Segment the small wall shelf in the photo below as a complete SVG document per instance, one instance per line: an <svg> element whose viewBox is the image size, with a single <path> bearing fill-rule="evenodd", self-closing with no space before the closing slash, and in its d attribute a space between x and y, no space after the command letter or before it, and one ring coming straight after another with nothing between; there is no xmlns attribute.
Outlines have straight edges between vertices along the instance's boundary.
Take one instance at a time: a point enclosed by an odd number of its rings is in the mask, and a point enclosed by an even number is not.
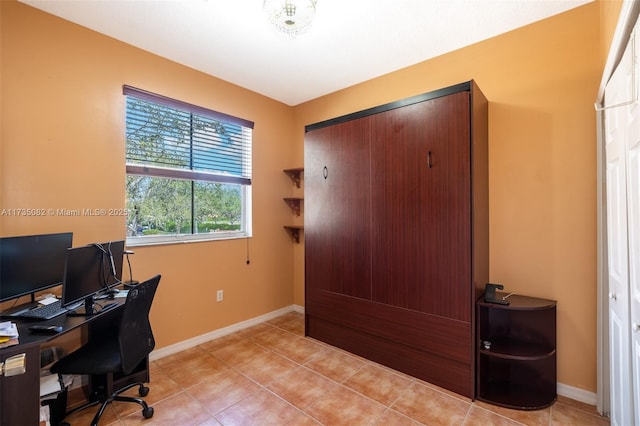
<svg viewBox="0 0 640 426"><path fill-rule="evenodd" d="M291 236L292 240L296 243L300 243L300 235L301 231L305 228L302 226L289 226L285 225L284 228Z"/></svg>
<svg viewBox="0 0 640 426"><path fill-rule="evenodd" d="M294 214L299 217L301 213L301 203L303 200L303 198L297 197L288 197L284 198L284 200L289 206Z"/></svg>
<svg viewBox="0 0 640 426"><path fill-rule="evenodd" d="M287 174L296 185L297 188L300 188L301 182L301 174L304 170L304 168L294 168L290 169L286 169L282 171L286 174Z"/></svg>
<svg viewBox="0 0 640 426"><path fill-rule="evenodd" d="M301 216L301 206L303 201L303 197L284 197L283 199L289 206L295 216ZM289 176L298 189L301 187L302 175L304 168L296 168L286 169L282 171ZM284 228L289 234L294 242L300 244L300 235L303 229L303 226L295 225L285 225Z"/></svg>

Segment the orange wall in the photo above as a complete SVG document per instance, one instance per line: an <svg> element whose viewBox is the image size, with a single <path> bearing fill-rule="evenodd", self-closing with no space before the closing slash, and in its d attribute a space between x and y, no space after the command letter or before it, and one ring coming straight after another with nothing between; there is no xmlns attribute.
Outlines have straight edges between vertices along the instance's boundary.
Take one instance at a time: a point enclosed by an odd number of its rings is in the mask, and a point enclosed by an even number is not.
<svg viewBox="0 0 640 426"><path fill-rule="evenodd" d="M0 2L1 18L1 176L2 208L42 208L47 209L124 208L124 101L121 85L126 84L254 121L253 178L253 237L248 242L251 264L246 264L247 240L236 240L136 248L132 259L135 277L139 280L160 272L163 276L151 315L159 348L288 306L292 304L292 241L281 226L291 220L291 211L281 198L290 194L291 182L281 170L292 167L293 110L288 106L122 43L17 2L4 0ZM125 224L123 217L12 217L0 216L0 236L67 231L74 231L74 245L124 238ZM223 289L225 297L222 303L214 303L216 289Z"/></svg>
<svg viewBox="0 0 640 426"><path fill-rule="evenodd" d="M285 223L302 223L302 218L294 218L281 197L302 194L280 170L303 165L304 125L475 78L490 102L490 253L491 281L505 283L506 290L558 300L558 379L562 383L595 392L596 290L596 189L594 99L619 8L611 1L596 2L543 21L292 108L12 1L0 1L1 36L0 199L1 208L107 208L124 206L124 145L122 84L128 84L254 121L254 237L249 241L250 265L245 264L247 244L242 240L137 248L132 260L136 279L162 272L163 280L151 315L160 348L294 303L304 305L304 244L293 245L281 226ZM67 218L63 217L25 218L1 216L0 236L73 230L76 246L92 241L125 237L123 218ZM210 304L216 289L225 289L225 302Z"/></svg>
<svg viewBox="0 0 640 426"><path fill-rule="evenodd" d="M490 277L492 282L503 283L507 291L558 300L558 380L562 383L595 392L596 386L596 125L593 105L602 70L599 33L600 4L592 3L585 6L468 47L314 100L296 107L297 157L301 163L303 156L303 139L300 135L305 125L472 79L476 81L489 101L490 253ZM295 275L295 302L302 303L303 281ZM299 262L293 270L303 271L303 267Z"/></svg>

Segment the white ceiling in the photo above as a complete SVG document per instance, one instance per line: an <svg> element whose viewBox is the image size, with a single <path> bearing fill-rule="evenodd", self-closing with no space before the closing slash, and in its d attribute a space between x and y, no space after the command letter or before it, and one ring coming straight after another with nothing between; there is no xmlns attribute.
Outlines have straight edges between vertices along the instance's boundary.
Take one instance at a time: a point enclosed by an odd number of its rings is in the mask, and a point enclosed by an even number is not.
<svg viewBox="0 0 640 426"><path fill-rule="evenodd" d="M262 8L262 0L19 0L24 3L156 54L290 105L295 105L477 42L588 3L593 0L318 0L316 16L309 32L295 39L289 39L275 32L266 21Z"/></svg>

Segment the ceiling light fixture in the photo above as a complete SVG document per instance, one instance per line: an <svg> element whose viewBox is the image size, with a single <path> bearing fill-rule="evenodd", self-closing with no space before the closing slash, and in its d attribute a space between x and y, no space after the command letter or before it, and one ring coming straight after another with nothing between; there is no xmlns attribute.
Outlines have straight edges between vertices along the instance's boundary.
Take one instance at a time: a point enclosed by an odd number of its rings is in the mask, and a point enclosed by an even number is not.
<svg viewBox="0 0 640 426"><path fill-rule="evenodd" d="M315 13L317 0L264 0L263 4L263 8L271 23L281 32L291 37L304 33L308 30L312 22Z"/></svg>

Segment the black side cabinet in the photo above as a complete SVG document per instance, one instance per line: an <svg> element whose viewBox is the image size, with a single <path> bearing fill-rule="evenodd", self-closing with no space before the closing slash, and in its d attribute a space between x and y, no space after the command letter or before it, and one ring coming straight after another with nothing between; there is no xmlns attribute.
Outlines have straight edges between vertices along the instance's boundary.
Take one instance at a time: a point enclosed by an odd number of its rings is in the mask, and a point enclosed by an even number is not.
<svg viewBox="0 0 640 426"><path fill-rule="evenodd" d="M502 305L485 302L482 296L477 302L477 361L476 394L477 399L490 403L514 409L529 410L541 409L554 403L557 397L556 344L556 301L513 294L507 297L508 305ZM508 294L498 292L497 299L501 299Z"/></svg>

